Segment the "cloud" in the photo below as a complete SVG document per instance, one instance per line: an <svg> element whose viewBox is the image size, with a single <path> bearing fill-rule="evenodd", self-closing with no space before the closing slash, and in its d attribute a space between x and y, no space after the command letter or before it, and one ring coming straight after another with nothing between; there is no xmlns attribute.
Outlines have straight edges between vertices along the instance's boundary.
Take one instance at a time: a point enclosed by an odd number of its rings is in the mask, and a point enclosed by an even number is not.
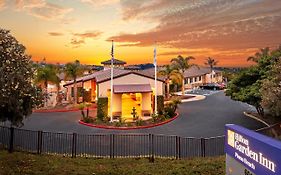
<svg viewBox="0 0 281 175"><path fill-rule="evenodd" d="M115 4L119 2L121 0L81 0L81 2L90 4L91 5L94 7L102 7Z"/></svg>
<svg viewBox="0 0 281 175"><path fill-rule="evenodd" d="M158 24L154 29L135 34L122 34L110 37L108 41L113 40L117 42L123 43L123 46L151 46L156 40L159 45L166 47L179 48L197 48L226 49L241 49L276 45L281 42L281 1L272 0L262 1L248 0L250 1L232 0L222 0L218 1L208 0L189 1L177 0L149 0L137 1L126 0L121 1L123 20L142 20L148 22L157 22Z"/></svg>
<svg viewBox="0 0 281 175"><path fill-rule="evenodd" d="M51 36L61 36L65 34L58 32L57 32L49 32L48 34Z"/></svg>
<svg viewBox="0 0 281 175"><path fill-rule="evenodd" d="M16 0L16 10L20 11L24 11L33 16L41 19L48 20L55 20L60 19L60 20L64 19L65 15L69 13L73 10L72 8L68 8L62 7L58 5L51 3L47 2L44 0Z"/></svg>
<svg viewBox="0 0 281 175"><path fill-rule="evenodd" d="M0 0L0 11L4 9L6 4L5 5L5 0Z"/></svg>
<svg viewBox="0 0 281 175"><path fill-rule="evenodd" d="M99 31L93 31L91 32L77 33L73 33L73 36L79 37L84 39L87 38L95 38L101 35L103 33Z"/></svg>
<svg viewBox="0 0 281 175"><path fill-rule="evenodd" d="M102 33L103 32L97 31L87 31L83 33L72 33L72 37L73 36L70 43L73 47L73 48L77 48L83 45L84 43L85 45L85 40L88 39L94 39L99 37Z"/></svg>
<svg viewBox="0 0 281 175"><path fill-rule="evenodd" d="M70 44L71 44L73 48L77 48L81 46L81 45L86 43L85 42L83 39L72 38Z"/></svg>

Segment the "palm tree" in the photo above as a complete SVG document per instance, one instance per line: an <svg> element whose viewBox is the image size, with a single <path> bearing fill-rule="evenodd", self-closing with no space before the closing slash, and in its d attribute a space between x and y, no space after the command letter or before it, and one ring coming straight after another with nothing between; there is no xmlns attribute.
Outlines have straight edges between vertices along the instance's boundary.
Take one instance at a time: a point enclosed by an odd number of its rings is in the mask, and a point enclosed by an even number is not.
<svg viewBox="0 0 281 175"><path fill-rule="evenodd" d="M210 57L209 56L206 60L205 65L208 65L210 67L211 73L211 84L213 81L213 70L214 66L216 66L218 62L219 61L217 61L214 59Z"/></svg>
<svg viewBox="0 0 281 175"><path fill-rule="evenodd" d="M169 65L165 65L164 69L163 69L159 71L158 72L159 75L165 77L165 80L167 88L166 98L169 98L170 90L170 80L173 80L177 82L181 81L181 75L178 70L174 69L173 66Z"/></svg>
<svg viewBox="0 0 281 175"><path fill-rule="evenodd" d="M190 64L190 60L195 59L194 57L190 56L189 56L185 58L180 55L176 58L174 58L170 61L172 62L172 66L181 73L182 85L182 95L186 94L185 93L184 91L185 91L184 83L185 77L184 79L184 74L186 70L193 66L195 66L194 64Z"/></svg>
<svg viewBox="0 0 281 175"><path fill-rule="evenodd" d="M35 79L35 83L38 84L43 84L43 86L45 90L45 106L47 105L48 95L48 83L52 83L57 84L59 83L59 79L57 75L56 76L56 71L53 65L46 65L44 66L38 67L37 70Z"/></svg>
<svg viewBox="0 0 281 175"><path fill-rule="evenodd" d="M77 85L76 81L79 76L83 75L83 69L79 61L80 60L77 60L73 63L68 63L66 64L64 72L65 72L65 78L68 79L73 79L74 85L74 102L76 105L77 101Z"/></svg>
<svg viewBox="0 0 281 175"><path fill-rule="evenodd" d="M252 61L257 63L262 57L266 57L270 55L270 51L269 47L265 47L267 48L263 48L259 50L261 51L254 54L256 55L248 57L247 61Z"/></svg>

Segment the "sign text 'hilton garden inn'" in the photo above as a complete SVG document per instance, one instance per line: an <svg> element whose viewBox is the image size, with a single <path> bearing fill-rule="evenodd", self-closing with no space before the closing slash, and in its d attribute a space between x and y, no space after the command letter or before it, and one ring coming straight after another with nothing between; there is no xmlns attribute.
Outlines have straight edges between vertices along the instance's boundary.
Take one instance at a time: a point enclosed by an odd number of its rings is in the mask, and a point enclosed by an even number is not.
<svg viewBox="0 0 281 175"><path fill-rule="evenodd" d="M226 172L228 175L233 174L258 175L281 175L281 142L247 129L236 125L226 125L226 129L225 133L226 137L225 143L226 161Z"/></svg>

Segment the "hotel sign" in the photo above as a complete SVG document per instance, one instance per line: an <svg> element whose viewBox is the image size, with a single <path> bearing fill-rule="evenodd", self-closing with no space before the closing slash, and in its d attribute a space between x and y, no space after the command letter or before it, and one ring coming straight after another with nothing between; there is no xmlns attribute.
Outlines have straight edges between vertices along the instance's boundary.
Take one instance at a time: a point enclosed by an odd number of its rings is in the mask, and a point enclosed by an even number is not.
<svg viewBox="0 0 281 175"><path fill-rule="evenodd" d="M226 135L225 143L226 161L226 170L227 174L236 174L237 172L242 173L248 175L252 174L261 175L281 175L281 142L255 132L236 125L226 125L225 135Z"/></svg>

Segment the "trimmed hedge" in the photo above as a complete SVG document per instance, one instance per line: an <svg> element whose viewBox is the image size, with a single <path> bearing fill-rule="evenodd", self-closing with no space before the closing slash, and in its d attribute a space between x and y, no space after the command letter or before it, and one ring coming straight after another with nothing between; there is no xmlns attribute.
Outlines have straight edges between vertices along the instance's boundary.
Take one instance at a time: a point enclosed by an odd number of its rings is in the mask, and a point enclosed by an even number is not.
<svg viewBox="0 0 281 175"><path fill-rule="evenodd" d="M108 98L106 97L100 97L98 98L97 107L97 118L102 121L104 121L104 120L108 115Z"/></svg>
<svg viewBox="0 0 281 175"><path fill-rule="evenodd" d="M159 114L163 113L164 109L164 96L162 95L158 95L157 98L157 106L158 114Z"/></svg>

